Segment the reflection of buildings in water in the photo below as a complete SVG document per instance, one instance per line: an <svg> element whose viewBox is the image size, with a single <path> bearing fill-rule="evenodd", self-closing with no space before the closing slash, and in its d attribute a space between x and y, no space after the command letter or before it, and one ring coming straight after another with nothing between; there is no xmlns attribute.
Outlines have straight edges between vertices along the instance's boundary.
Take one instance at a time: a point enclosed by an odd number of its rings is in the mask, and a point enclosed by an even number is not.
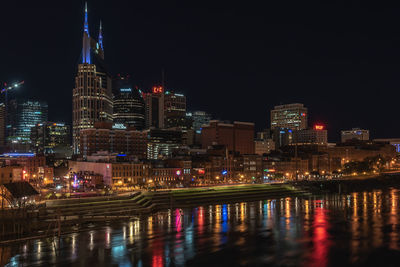
<svg viewBox="0 0 400 267"><path fill-rule="evenodd" d="M252 230L255 230L255 207L254 203L249 203L249 214L248 223L250 223L250 228L248 229Z"/></svg>
<svg viewBox="0 0 400 267"><path fill-rule="evenodd" d="M164 266L164 258L163 243L163 239L161 238L155 238L152 243L151 245L152 257L152 266L155 267L160 267Z"/></svg>
<svg viewBox="0 0 400 267"><path fill-rule="evenodd" d="M38 261L41 259L42 255L42 240L41 242L40 240L36 242L36 257Z"/></svg>
<svg viewBox="0 0 400 267"><path fill-rule="evenodd" d="M358 260L359 251L360 247L360 226L358 214L358 193L354 192L356 193L352 193L352 217L350 221L351 225L351 239L350 243L351 255L351 261L354 262Z"/></svg>
<svg viewBox="0 0 400 267"><path fill-rule="evenodd" d="M73 233L71 239L72 237L71 244L71 259L73 260L77 258L77 243L78 233Z"/></svg>
<svg viewBox="0 0 400 267"><path fill-rule="evenodd" d="M285 201L285 213L284 211L285 216L285 220L286 230L289 231L290 229L290 216L291 218L290 204L291 198L286 198Z"/></svg>
<svg viewBox="0 0 400 267"><path fill-rule="evenodd" d="M89 234L89 249L91 252L94 248L94 231L90 231Z"/></svg>
<svg viewBox="0 0 400 267"><path fill-rule="evenodd" d="M222 232L226 233L228 230L228 205L226 204L225 203L222 207L222 222L221 220L222 228Z"/></svg>
<svg viewBox="0 0 400 267"><path fill-rule="evenodd" d="M182 228L182 223L183 211L179 209L176 209L175 212L175 228L177 233L181 232Z"/></svg>
<svg viewBox="0 0 400 267"><path fill-rule="evenodd" d="M147 231L149 236L152 236L153 232L153 216L149 216L148 218L147 225Z"/></svg>
<svg viewBox="0 0 400 267"><path fill-rule="evenodd" d="M381 212L382 204L382 195L380 190L374 190L372 194L373 194L373 204L372 225L372 244L374 247L378 247L382 246L383 238L383 234L382 230L383 226L382 221L382 216Z"/></svg>
<svg viewBox="0 0 400 267"><path fill-rule="evenodd" d="M214 233L213 238L215 247L217 247L220 243L220 234L219 236L221 225L221 205L216 205L215 208L215 220L213 232Z"/></svg>
<svg viewBox="0 0 400 267"><path fill-rule="evenodd" d="M308 233L310 229L310 208L311 201L307 200L305 200L304 203L304 212L305 210L304 219L304 229L305 233Z"/></svg>
<svg viewBox="0 0 400 267"><path fill-rule="evenodd" d="M391 226L391 231L389 234L389 248L393 250L398 250L399 248L398 244L399 238L398 230L396 229L398 226L398 190L393 188L392 188L390 192L390 204L391 202L390 210L390 214L389 223Z"/></svg>
<svg viewBox="0 0 400 267"><path fill-rule="evenodd" d="M111 230L112 232L111 227L107 227L106 229L105 238L105 246L107 249L110 248L110 242L111 240L110 241ZM73 245L74 243L74 238L73 240Z"/></svg>
<svg viewBox="0 0 400 267"><path fill-rule="evenodd" d="M172 211L170 208L168 211L168 234L171 230L172 221L172 217L171 215Z"/></svg>
<svg viewBox="0 0 400 267"><path fill-rule="evenodd" d="M211 205L210 205L208 210L209 218L209 232L213 231L212 230L213 216L213 210Z"/></svg>
<svg viewBox="0 0 400 267"><path fill-rule="evenodd" d="M243 203L240 203L240 220L239 231L241 232L245 232L247 228L246 225L245 221L246 217L247 214L246 209L247 206L245 202L241 202Z"/></svg>
<svg viewBox="0 0 400 267"><path fill-rule="evenodd" d="M175 209L175 231L176 229L175 240L173 241L174 247L173 246L174 253L173 251L174 257L174 261L178 264L183 264L184 262L184 249L182 245L182 239L181 241L183 226L184 214L183 210L179 209ZM155 266L160 266L158 265L152 265Z"/></svg>
<svg viewBox="0 0 400 267"><path fill-rule="evenodd" d="M199 207L197 210L197 215L198 235L202 235L204 231L204 209L203 207Z"/></svg>
<svg viewBox="0 0 400 267"><path fill-rule="evenodd" d="M320 267L327 266L328 260L328 253L331 245L330 236L328 231L329 227L329 218L326 209L322 206L316 206L314 211L313 234L312 238L313 248L313 252L311 255L311 259L310 266L318 266Z"/></svg>

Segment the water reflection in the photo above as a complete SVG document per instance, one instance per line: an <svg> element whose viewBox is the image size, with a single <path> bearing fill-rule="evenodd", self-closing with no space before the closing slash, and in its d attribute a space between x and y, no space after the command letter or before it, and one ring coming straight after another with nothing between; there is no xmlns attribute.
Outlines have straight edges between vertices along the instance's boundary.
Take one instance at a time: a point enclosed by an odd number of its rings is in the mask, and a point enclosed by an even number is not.
<svg viewBox="0 0 400 267"><path fill-rule="evenodd" d="M229 266L238 263L245 265L291 265L314 266L343 265L351 263L366 263L378 249L390 252L399 251L399 189L390 189L386 191L376 190L365 192L357 192L347 195L327 195L322 197L298 198L289 198L196 207L163 211L139 220L113 224L62 237L59 242L53 238L31 241L17 245L0 247L0 265L16 266L23 265L76 265L87 266L92 264L124 266L177 266L188 265L203 266L208 264Z"/></svg>

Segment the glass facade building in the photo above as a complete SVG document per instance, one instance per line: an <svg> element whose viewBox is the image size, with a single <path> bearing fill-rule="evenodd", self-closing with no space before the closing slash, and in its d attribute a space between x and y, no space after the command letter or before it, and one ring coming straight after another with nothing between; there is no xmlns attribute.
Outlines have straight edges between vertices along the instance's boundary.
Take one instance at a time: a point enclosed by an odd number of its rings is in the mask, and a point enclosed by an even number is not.
<svg viewBox="0 0 400 267"><path fill-rule="evenodd" d="M142 130L145 126L145 103L140 91L136 88L128 87L123 87L119 89L119 92L114 97L114 110L113 115L114 119L114 123L119 123L124 124L128 127L133 127L138 130Z"/></svg>
<svg viewBox="0 0 400 267"><path fill-rule="evenodd" d="M9 120L10 124L6 126L10 129L8 129L9 136L7 138L7 142L14 147L19 144L29 144L30 142L31 128L38 124L46 122L48 119L48 106L46 102L29 100L25 100L19 101L15 99L10 101L9 110Z"/></svg>
<svg viewBox="0 0 400 267"><path fill-rule="evenodd" d="M193 122L193 130L194 130L196 134L200 134L202 129L203 124L204 125L208 125L211 119L211 115L207 113L204 111L196 111L192 112L188 112L187 115Z"/></svg>
<svg viewBox="0 0 400 267"><path fill-rule="evenodd" d="M280 128L285 128L293 130L300 130L307 129L307 125L308 111L306 107L302 104L297 103L291 104L275 106L271 113L271 129Z"/></svg>
<svg viewBox="0 0 400 267"><path fill-rule="evenodd" d="M31 139L32 151L42 154L50 154L55 153L55 148L60 147L70 147L70 126L63 123L44 122L46 123L40 123L35 126L31 129Z"/></svg>

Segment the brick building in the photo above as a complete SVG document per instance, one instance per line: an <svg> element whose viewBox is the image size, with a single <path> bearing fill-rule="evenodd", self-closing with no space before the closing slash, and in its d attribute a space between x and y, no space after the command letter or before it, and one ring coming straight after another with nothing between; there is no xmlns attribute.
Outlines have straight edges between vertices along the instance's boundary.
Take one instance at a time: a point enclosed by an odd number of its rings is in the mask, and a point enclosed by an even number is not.
<svg viewBox="0 0 400 267"><path fill-rule="evenodd" d="M242 122L236 122L236 121L232 124L228 123L224 123L216 120L212 120L209 125L203 126L201 134L201 138L202 148L207 148L212 145L222 145L226 146L229 151L238 152L241 154L254 154L254 123Z"/></svg>
<svg viewBox="0 0 400 267"><path fill-rule="evenodd" d="M146 158L147 142L147 131L138 131L132 128L127 128L122 125L117 128L110 123L100 122L101 123L95 123L94 128L84 129L80 131L80 148L81 154L85 157L89 156L100 151L107 151L110 153L119 153L136 156L139 158Z"/></svg>

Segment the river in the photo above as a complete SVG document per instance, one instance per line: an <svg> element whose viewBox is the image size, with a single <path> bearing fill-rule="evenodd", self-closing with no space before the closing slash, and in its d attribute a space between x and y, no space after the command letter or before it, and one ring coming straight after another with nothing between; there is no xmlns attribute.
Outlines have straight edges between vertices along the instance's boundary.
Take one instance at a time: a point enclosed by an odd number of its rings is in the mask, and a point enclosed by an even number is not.
<svg viewBox="0 0 400 267"><path fill-rule="evenodd" d="M383 190L375 190L353 193L346 195L331 194L306 198L288 198L231 204L211 205L158 212L139 221L119 222L81 232L63 236L59 242L51 238L24 242L0 247L0 265L14 266L166 266L335 266L354 265L397 266L400 256L399 190L394 188Z"/></svg>

